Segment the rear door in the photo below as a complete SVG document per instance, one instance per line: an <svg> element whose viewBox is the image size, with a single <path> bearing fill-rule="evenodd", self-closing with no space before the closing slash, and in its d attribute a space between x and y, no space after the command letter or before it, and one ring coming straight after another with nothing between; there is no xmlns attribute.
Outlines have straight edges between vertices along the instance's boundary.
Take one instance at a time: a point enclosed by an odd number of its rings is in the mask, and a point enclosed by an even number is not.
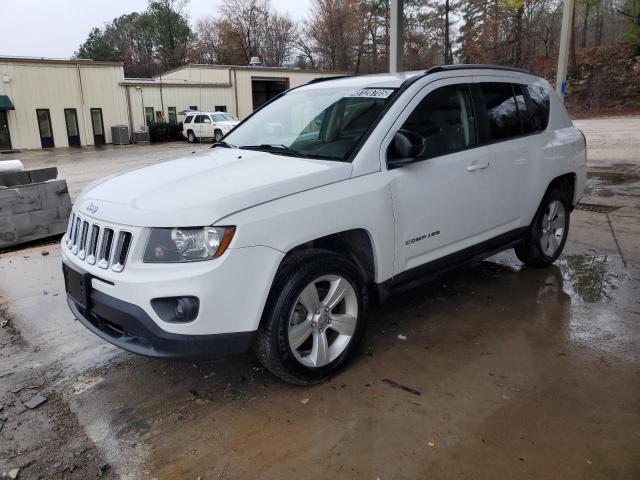
<svg viewBox="0 0 640 480"><path fill-rule="evenodd" d="M496 236L522 227L522 218L528 198L525 191L531 168L532 154L536 141L531 135L533 129L523 94L518 85L499 77L493 78L482 77L482 81L475 85L476 103L480 105L481 133L484 143L489 144L492 152L491 166L487 170L487 187L491 193L487 198L486 215L492 230Z"/></svg>

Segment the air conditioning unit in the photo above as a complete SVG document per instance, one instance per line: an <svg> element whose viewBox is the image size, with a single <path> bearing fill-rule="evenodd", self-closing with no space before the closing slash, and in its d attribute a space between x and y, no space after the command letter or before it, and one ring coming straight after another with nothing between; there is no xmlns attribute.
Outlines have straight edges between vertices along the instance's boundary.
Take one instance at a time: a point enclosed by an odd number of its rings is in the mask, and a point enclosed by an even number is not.
<svg viewBox="0 0 640 480"><path fill-rule="evenodd" d="M136 131L138 132L134 132L134 143L138 144L139 143L150 143L150 141L149 132L141 131Z"/></svg>
<svg viewBox="0 0 640 480"><path fill-rule="evenodd" d="M112 139L112 143L116 145L126 145L130 143L129 132L127 125L115 125L111 127Z"/></svg>

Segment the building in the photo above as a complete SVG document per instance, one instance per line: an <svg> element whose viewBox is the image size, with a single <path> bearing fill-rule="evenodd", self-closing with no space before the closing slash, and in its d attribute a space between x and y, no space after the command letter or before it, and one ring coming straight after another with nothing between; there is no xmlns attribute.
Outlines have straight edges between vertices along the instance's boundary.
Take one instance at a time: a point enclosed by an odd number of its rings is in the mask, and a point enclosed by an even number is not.
<svg viewBox="0 0 640 480"><path fill-rule="evenodd" d="M111 143L111 127L115 125L127 125L131 135L136 131L143 131L153 121L181 122L185 111L192 110L213 111L222 109L242 119L269 99L288 88L303 84L316 78L339 75L335 73L255 66L247 67L191 64L149 79L136 79L124 78L123 63L85 60L66 60L0 57L0 150L85 146Z"/></svg>

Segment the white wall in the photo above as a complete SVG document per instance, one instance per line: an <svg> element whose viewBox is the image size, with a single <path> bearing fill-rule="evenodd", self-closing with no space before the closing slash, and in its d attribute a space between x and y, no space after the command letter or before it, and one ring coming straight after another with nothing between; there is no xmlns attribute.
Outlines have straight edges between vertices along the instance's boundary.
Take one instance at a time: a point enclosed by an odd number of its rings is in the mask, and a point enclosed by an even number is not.
<svg viewBox="0 0 640 480"><path fill-rule="evenodd" d="M4 61L0 60L0 95L8 95L16 110L8 112L9 126L13 148L24 149L41 148L36 109L49 109L55 146L60 147L68 147L68 141L64 113L64 108L76 108L82 145L94 145L90 114L90 108L102 108L106 140L107 144L111 142L110 125L127 123L127 112L124 91L119 84L124 78L122 65L90 65L81 63L79 67L74 63L27 63ZM8 84L1 80L4 75L9 77Z"/></svg>

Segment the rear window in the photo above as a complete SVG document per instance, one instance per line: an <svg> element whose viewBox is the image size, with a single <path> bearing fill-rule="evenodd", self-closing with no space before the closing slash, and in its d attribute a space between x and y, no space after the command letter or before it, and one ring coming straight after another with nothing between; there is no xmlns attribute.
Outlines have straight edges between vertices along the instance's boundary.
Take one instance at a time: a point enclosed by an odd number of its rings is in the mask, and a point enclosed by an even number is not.
<svg viewBox="0 0 640 480"><path fill-rule="evenodd" d="M192 122L193 118L192 114L191 116L187 116L184 121L185 124L190 123Z"/></svg>
<svg viewBox="0 0 640 480"><path fill-rule="evenodd" d="M519 136L521 133L518 111L511 84L507 83L481 83L480 86L483 96L489 123L489 133L491 141L505 140L511 138Z"/></svg>
<svg viewBox="0 0 640 480"><path fill-rule="evenodd" d="M531 102L531 112L530 112L533 124L534 131L541 131L546 129L548 125L550 112L550 98L549 93L545 88L531 85L526 86Z"/></svg>

